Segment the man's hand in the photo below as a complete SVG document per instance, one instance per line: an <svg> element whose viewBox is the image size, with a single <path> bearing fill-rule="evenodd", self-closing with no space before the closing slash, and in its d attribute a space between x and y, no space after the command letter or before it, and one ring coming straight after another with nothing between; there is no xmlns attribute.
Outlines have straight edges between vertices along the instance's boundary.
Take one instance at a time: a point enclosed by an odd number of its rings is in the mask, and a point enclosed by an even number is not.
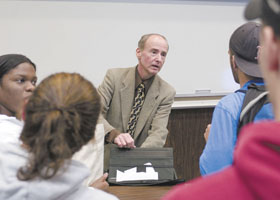
<svg viewBox="0 0 280 200"><path fill-rule="evenodd" d="M106 180L108 176L108 173L104 173L102 176L90 184L90 187L93 187L104 191L108 191L109 187L109 185Z"/></svg>
<svg viewBox="0 0 280 200"><path fill-rule="evenodd" d="M123 148L135 148L136 146L134 144L134 140L129 133L121 133L121 134L117 136L114 140L114 143L118 145L118 147Z"/></svg>
<svg viewBox="0 0 280 200"><path fill-rule="evenodd" d="M209 134L210 132L211 124L208 124L206 128L204 133L204 137L206 142L208 141Z"/></svg>

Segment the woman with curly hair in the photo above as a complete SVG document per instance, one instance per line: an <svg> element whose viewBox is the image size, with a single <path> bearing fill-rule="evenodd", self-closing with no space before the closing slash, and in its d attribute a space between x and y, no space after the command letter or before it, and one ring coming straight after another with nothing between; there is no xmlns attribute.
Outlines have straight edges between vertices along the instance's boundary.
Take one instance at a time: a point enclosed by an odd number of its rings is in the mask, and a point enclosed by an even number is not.
<svg viewBox="0 0 280 200"><path fill-rule="evenodd" d="M0 166L0 183L3 187L0 188L0 199L28 199L32 200L55 199L65 199L69 200L74 199L115 199L117 198L100 190L91 187L87 187L82 184L89 174L89 170L81 163L71 159L74 153L78 151L94 137L94 132L99 115L100 109L100 98L94 86L79 74L59 73L50 76L41 82L34 92L25 108L23 116L25 123L20 138L22 145L14 143L2 143L0 140L0 155L1 159Z"/></svg>

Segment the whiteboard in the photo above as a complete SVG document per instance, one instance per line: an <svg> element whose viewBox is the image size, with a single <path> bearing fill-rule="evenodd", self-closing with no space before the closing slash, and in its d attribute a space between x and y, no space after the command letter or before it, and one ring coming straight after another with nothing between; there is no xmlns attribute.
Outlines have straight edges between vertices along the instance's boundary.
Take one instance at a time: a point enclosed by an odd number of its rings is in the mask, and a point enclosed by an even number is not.
<svg viewBox="0 0 280 200"><path fill-rule="evenodd" d="M173 86L176 90L177 95L192 95L199 91L209 91L213 94L232 92L239 87L232 78L227 51L229 38L232 32L245 21L243 17L245 2L193 1L116 1L76 1L72 0L66 1L13 1L0 1L0 25L1 29L0 46L0 54L15 53L21 53L27 56L38 65L37 74L40 81L47 76L56 72L78 72L90 80L96 87L101 83L108 68L136 66L137 62L135 52L138 41L143 34L150 33L160 33L166 36L170 46L166 61L159 75Z"/></svg>

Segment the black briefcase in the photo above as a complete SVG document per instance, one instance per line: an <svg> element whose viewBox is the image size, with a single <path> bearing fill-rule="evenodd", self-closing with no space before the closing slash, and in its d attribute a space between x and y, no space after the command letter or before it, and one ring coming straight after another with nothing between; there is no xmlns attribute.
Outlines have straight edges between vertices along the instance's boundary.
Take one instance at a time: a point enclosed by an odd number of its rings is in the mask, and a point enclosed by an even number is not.
<svg viewBox="0 0 280 200"><path fill-rule="evenodd" d="M133 149L117 148L116 146L112 146L110 150L109 171L108 181L109 185L172 185L183 182L185 181L177 178L175 170L173 166L173 148L137 148ZM123 172L129 169L136 167L138 172L145 172L147 167L151 167L143 164L150 163L154 169L158 174L158 180L133 180L117 182L116 178L117 170Z"/></svg>

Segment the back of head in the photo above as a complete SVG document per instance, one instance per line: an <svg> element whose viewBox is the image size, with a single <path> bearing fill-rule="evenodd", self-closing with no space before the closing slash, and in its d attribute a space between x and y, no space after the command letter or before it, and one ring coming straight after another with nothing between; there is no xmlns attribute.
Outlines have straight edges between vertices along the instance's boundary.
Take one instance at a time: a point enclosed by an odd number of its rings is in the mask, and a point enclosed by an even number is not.
<svg viewBox="0 0 280 200"><path fill-rule="evenodd" d="M261 71L259 66L257 56L258 58L258 49L260 44L259 39L260 29L261 25L255 22L249 22L244 24L235 30L231 36L229 44L229 47L231 51L234 55L235 57L235 61L240 70L246 74L247 75L253 77L262 78Z"/></svg>
<svg viewBox="0 0 280 200"><path fill-rule="evenodd" d="M271 26L278 37L280 37L280 28L279 24L280 20L280 0L251 0L247 6L245 12L245 18L249 20L260 18L263 20L264 24Z"/></svg>
<svg viewBox="0 0 280 200"><path fill-rule="evenodd" d="M19 64L23 63L27 63L31 64L34 68L36 71L36 66L30 59L23 55L19 54L8 54L0 56L0 78L1 80L3 76L11 70L19 65Z"/></svg>
<svg viewBox="0 0 280 200"><path fill-rule="evenodd" d="M70 159L74 153L81 149L81 147L94 137L94 131L99 116L100 108L100 98L94 86L87 80L80 75L75 73L59 73L50 76L43 80L35 90L26 107L25 112L25 124L20 138L28 148L31 154L29 164L25 167L20 169L18 176L20 179L27 180L39 176L43 178L49 178L55 175L57 171L63 165L65 160Z"/></svg>

